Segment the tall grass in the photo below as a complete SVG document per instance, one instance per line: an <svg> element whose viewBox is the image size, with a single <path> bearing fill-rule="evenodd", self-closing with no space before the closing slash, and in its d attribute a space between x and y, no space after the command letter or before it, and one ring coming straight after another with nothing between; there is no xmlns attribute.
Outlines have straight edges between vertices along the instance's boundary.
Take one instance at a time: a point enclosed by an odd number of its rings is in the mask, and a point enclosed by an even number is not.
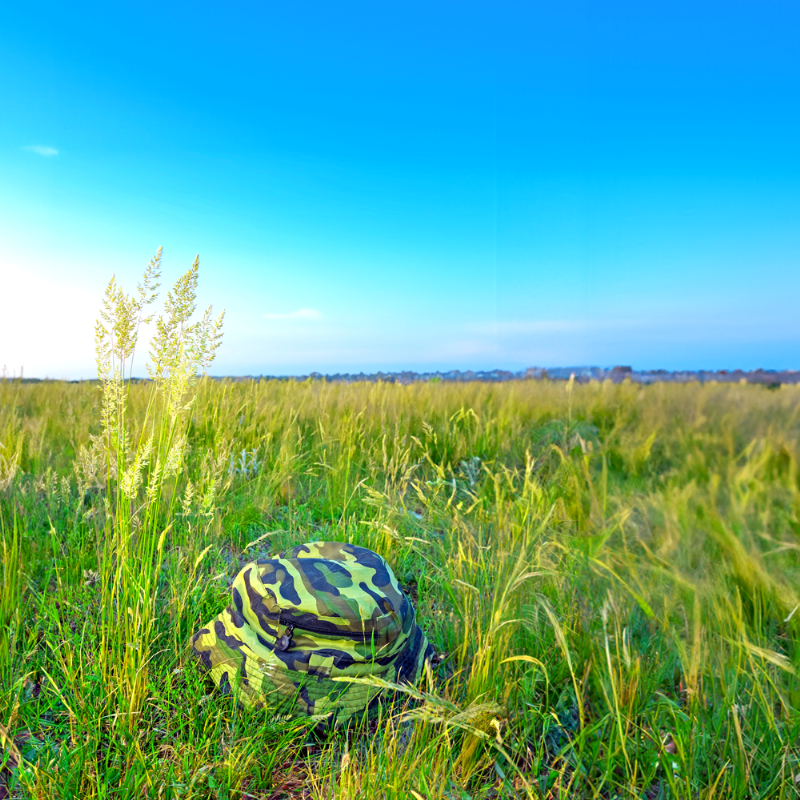
<svg viewBox="0 0 800 800"><path fill-rule="evenodd" d="M125 727L132 732L145 700L155 637L153 627L157 609L159 566L163 560L164 543L176 517L176 480L183 471L187 443L186 428L195 397L192 391L198 372L204 373L220 341L222 316L214 322L210 307L199 321L191 321L196 308L198 259L167 294L163 315L146 315L146 310L158 296L161 250L148 266L136 295L126 295L112 277L107 288L95 335L98 372L102 385L102 433L92 441L94 452L87 459L102 462L102 487L106 495L104 523L98 549L102 549L99 576L101 600L97 654L98 672L106 693L105 711L124 717ZM138 419L130 419L131 374L140 327L155 320L156 330L151 346L148 370L151 381ZM206 506L213 503L214 481L207 488Z"/></svg>
<svg viewBox="0 0 800 800"><path fill-rule="evenodd" d="M796 797L800 791L800 473L800 391L735 385L488 384L338 384L199 380L193 404L172 418L164 384L125 382L125 429L132 437L109 467L91 444L106 436L108 411L97 385L0 383L0 441L16 466L0 496L5 586L0 722L23 762L5 776L26 796L254 798L677 797ZM245 561L313 539L349 540L384 554L417 602L421 622L442 659L401 709L388 707L377 724L317 740L304 722L244 711L212 689L185 655L190 633L226 605L228 583ZM179 441L181 461L148 500L156 463L165 464ZM123 490L124 476L141 452L149 453L136 493Z"/></svg>

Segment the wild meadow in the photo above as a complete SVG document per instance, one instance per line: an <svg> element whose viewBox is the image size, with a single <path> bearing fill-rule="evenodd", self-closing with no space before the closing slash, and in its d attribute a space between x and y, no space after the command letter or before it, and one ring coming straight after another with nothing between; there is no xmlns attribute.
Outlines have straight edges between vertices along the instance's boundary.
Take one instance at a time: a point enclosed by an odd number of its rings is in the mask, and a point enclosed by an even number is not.
<svg viewBox="0 0 800 800"><path fill-rule="evenodd" d="M111 358L103 381L81 383L0 381L0 522L3 591L0 603L0 797L165 798L792 798L800 794L800 389L731 385L540 382L385 384L193 379L216 334L212 318L192 330L176 289L152 380L126 382ZM320 738L307 720L246 710L214 689L187 652L190 635L228 604L232 577L250 560L314 540L351 541L374 549L388 560L415 605L438 657L419 685L399 693L377 719ZM142 312L114 290L106 297L109 315ZM196 345L172 352L169 342L180 340ZM110 352L121 354L119 325Z"/></svg>

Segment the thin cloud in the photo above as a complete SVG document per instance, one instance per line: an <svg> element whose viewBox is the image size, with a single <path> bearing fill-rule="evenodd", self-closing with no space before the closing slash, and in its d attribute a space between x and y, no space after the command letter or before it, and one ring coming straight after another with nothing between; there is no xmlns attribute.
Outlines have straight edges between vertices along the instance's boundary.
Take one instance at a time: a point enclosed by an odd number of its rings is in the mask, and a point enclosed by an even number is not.
<svg viewBox="0 0 800 800"><path fill-rule="evenodd" d="M265 313L263 318L276 320L289 319L301 319L314 320L322 318L322 314L318 310L312 309L300 309L296 311L284 313Z"/></svg>
<svg viewBox="0 0 800 800"><path fill-rule="evenodd" d="M578 320L548 320L532 321L506 320L504 321L478 323L471 327L476 332L487 335L496 333L506 335L533 334L560 333L585 330L593 326L590 322Z"/></svg>
<svg viewBox="0 0 800 800"><path fill-rule="evenodd" d="M471 331L485 335L492 335L496 334L505 336L524 335L536 335L559 334L643 330L653 327L652 321L634 318L626 319L611 317L606 319L516 320L500 320L496 322L480 322L468 327Z"/></svg>
<svg viewBox="0 0 800 800"><path fill-rule="evenodd" d="M58 155L58 150L52 147L40 145L31 145L23 147L27 151L46 157L50 157Z"/></svg>

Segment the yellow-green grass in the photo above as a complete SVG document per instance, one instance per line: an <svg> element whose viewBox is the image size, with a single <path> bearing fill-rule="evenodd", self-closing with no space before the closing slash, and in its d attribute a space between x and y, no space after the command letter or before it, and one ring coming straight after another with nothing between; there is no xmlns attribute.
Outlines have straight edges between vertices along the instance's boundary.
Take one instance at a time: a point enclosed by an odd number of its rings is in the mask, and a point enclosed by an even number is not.
<svg viewBox="0 0 800 800"><path fill-rule="evenodd" d="M186 456L180 474L165 483L147 534L137 527L137 508L128 509L127 546L118 533L120 515L89 437L102 435L103 394L98 384L0 382L0 513L2 581L0 608L0 730L6 767L0 782L13 797L195 797L199 798L797 797L800 793L800 388L723 385L511 383L503 384L341 384L203 380L189 414ZM229 580L247 560L316 539L353 541L379 551L418 600L419 618L442 660L400 709L388 707L378 724L316 739L305 722L244 711L214 691L185 653L189 635L226 605ZM133 383L129 390L129 430L146 429L153 384ZM152 618L146 631L129 623L133 588L147 585Z"/></svg>

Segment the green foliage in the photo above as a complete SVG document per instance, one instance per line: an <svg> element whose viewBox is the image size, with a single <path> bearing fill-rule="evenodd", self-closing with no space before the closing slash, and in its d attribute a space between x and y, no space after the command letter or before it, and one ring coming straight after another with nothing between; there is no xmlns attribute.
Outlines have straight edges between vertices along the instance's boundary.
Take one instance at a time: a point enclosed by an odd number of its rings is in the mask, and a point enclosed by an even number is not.
<svg viewBox="0 0 800 800"><path fill-rule="evenodd" d="M797 797L800 786L800 390L731 385L569 385L550 383L391 385L198 380L179 358L193 358L217 332L206 326L207 338L192 332L183 351L163 349L153 382L116 383L112 366L103 392L94 384L0 382L0 507L3 579L0 723L7 754L18 751L22 764L9 774L29 796L245 798L750 797ZM318 740L301 724L243 711L212 690L185 654L188 636L227 603L229 581L248 560L314 539L353 541L381 552L416 600L422 625L443 660L403 704L387 708L379 723ZM194 308L174 294L194 285L190 276L173 292L171 333L156 347L172 348L179 318ZM112 290L109 317L142 309ZM128 353L134 328L122 326L111 353Z"/></svg>

